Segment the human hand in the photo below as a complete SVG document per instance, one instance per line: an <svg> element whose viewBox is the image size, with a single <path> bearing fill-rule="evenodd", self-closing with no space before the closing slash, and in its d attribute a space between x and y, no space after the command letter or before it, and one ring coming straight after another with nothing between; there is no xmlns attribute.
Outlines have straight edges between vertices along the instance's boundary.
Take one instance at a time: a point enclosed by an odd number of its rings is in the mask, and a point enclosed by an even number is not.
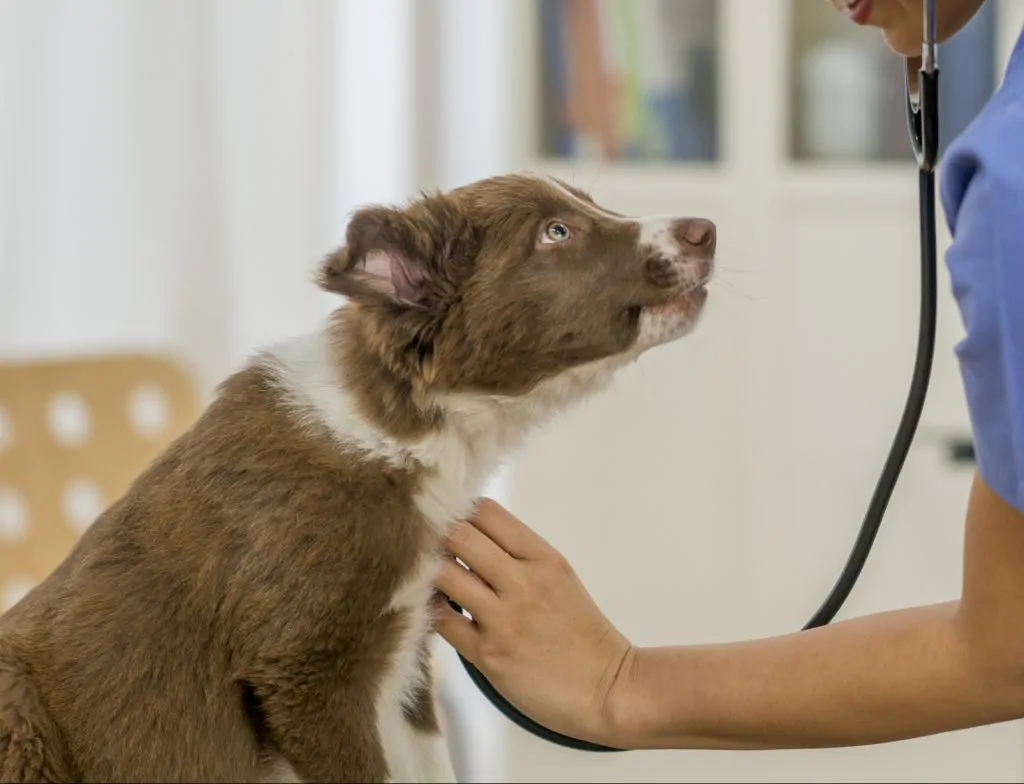
<svg viewBox="0 0 1024 784"><path fill-rule="evenodd" d="M445 559L435 583L442 596L437 603L435 627L439 634L461 653L519 710L552 729L578 739L615 746L615 723L611 697L621 674L628 671L635 650L598 608L563 555L496 502L485 498L478 504L470 520L456 524L449 534L449 551L469 566L470 572L451 557ZM472 615L472 620L453 610L443 598L450 598Z"/></svg>

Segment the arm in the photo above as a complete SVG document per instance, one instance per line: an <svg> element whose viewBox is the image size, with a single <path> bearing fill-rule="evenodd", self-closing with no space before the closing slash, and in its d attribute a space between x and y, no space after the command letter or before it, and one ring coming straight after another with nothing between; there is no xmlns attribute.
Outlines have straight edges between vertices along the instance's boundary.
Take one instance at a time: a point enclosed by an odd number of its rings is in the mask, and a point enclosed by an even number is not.
<svg viewBox="0 0 1024 784"><path fill-rule="evenodd" d="M631 658L630 666L612 693L614 736L630 747L775 748L856 745L891 741L1024 717L1024 542L1024 516L998 498L979 478L975 480L968 511L962 599L954 602L874 615L776 638L734 644L637 650Z"/></svg>
<svg viewBox="0 0 1024 784"><path fill-rule="evenodd" d="M946 260L967 335L957 347L978 458L978 470L967 511L963 583L960 601L870 616L779 638L725 645L635 651L615 692L613 733L629 745L738 747L742 748L832 746L883 742L1024 717L1024 451L1024 255L1024 230L1019 219L1024 203L1024 150L1020 109L1021 75L1005 81L1004 91L965 141L953 144L944 162L944 201L955 238Z"/></svg>
<svg viewBox="0 0 1024 784"><path fill-rule="evenodd" d="M963 594L957 602L865 617L806 632L742 643L664 648L633 648L599 612L559 554L520 522L491 501L482 506L472 525L462 525L452 534L452 550L475 570L473 575L451 561L440 574L438 587L472 612L475 623L442 608L437 629L521 709L560 732L615 746L629 748L786 748L869 744L1024 717L1024 540L1024 517L976 479L968 511Z"/></svg>

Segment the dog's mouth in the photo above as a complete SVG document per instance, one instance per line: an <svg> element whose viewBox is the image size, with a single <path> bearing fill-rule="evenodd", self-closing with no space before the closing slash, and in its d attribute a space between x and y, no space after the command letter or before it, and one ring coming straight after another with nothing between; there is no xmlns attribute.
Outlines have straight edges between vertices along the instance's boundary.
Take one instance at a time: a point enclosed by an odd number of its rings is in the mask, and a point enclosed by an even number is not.
<svg viewBox="0 0 1024 784"><path fill-rule="evenodd" d="M644 310L655 315L672 315L693 314L702 308L707 299L708 294L706 281L684 289L675 294L669 300L656 304L647 306Z"/></svg>
<svg viewBox="0 0 1024 784"><path fill-rule="evenodd" d="M713 275L713 264L709 259L700 270L700 276L697 280L674 291L666 298L658 302L647 305L643 310L656 315L672 315L695 314L699 312L706 302L708 295L707 286Z"/></svg>

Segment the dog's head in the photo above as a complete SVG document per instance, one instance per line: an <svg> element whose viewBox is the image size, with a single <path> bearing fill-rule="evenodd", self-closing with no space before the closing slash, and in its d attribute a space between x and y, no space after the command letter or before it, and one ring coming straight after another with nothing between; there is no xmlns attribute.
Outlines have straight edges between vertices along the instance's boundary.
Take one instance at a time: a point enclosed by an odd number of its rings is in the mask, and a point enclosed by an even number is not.
<svg viewBox="0 0 1024 784"><path fill-rule="evenodd" d="M544 381L580 366L613 357L631 358L691 331L704 307L707 283L712 273L716 239L715 225L707 219L687 217L630 218L598 206L586 193L555 179L511 174L484 180L439 195L429 195L403 208L374 206L357 211L348 225L346 245L327 259L320 272L320 286L350 299L361 336L393 372L438 393L525 394Z"/></svg>

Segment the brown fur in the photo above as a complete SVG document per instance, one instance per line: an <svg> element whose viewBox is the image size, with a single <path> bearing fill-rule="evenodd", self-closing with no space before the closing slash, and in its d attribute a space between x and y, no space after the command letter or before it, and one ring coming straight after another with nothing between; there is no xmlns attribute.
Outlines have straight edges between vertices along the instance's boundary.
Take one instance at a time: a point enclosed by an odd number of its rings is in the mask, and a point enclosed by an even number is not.
<svg viewBox="0 0 1024 784"><path fill-rule="evenodd" d="M253 781L268 775L267 762L279 754L307 781L382 781L390 775L374 719L374 699L409 617L388 607L396 590L439 545L439 532L418 512L413 498L431 474L416 463L403 467L341 449L323 423L301 421L289 407L267 365L255 362L230 377L197 423L139 476L125 495L105 511L51 576L0 619L0 773L5 781ZM411 441L446 424L438 395L455 392L515 396L570 368L624 351L636 340L640 310L678 297L681 281L672 263L636 250L637 228L591 210L531 178L505 177L425 198L403 209L376 207L359 212L350 223L346 246L323 263L320 285L352 300L331 321L336 359L365 419L400 440ZM405 707L405 719L423 733L438 733L438 719L428 681ZM555 217L572 227L579 237L560 245L538 243L539 232ZM713 249L696 243L693 253L707 265ZM424 640L419 665L429 672Z"/></svg>
<svg viewBox="0 0 1024 784"><path fill-rule="evenodd" d="M411 704L405 706L404 714L406 719L420 731L428 733L436 733L440 731L440 726L433 694L433 679L429 661L429 648L425 645L421 645L419 652L420 656L420 666L424 674L424 683L415 690Z"/></svg>
<svg viewBox="0 0 1024 784"><path fill-rule="evenodd" d="M635 341L641 307L670 300L680 285L679 275L667 261L654 255L636 259L637 230L597 213L582 210L530 178L500 177L423 198L405 209L376 207L359 211L350 222L346 246L326 261L319 281L325 289L357 299L364 312L341 311L340 319L353 320L359 339L350 347L348 361L359 370L365 411L392 427L395 435L415 435L440 424L439 414L423 404L430 389L520 396L565 369L623 352ZM421 302L409 307L374 291L352 274L371 249L392 249L408 257L425 260L425 291ZM536 243L537 231L556 217L578 229L581 241L540 248ZM585 203L594 204L588 193L561 183ZM707 260L714 249L695 248L695 255Z"/></svg>
<svg viewBox="0 0 1024 784"><path fill-rule="evenodd" d="M411 517L404 501L415 485L415 475L341 456L325 435L303 432L280 406L265 375L249 369L232 378L194 428L140 476L129 493L100 517L54 574L0 620L1 661L20 668L30 682L46 688L47 709L66 729L69 755L49 760L55 771L73 771L90 781L256 781L263 758L250 723L266 720L266 740L294 761L302 776L317 780L381 781L387 774L367 713L372 713L373 690L391 652L399 617L381 617L394 590L421 551L433 546L427 525ZM258 700L259 716L244 715L245 689ZM374 520L355 531L354 522Z"/></svg>

